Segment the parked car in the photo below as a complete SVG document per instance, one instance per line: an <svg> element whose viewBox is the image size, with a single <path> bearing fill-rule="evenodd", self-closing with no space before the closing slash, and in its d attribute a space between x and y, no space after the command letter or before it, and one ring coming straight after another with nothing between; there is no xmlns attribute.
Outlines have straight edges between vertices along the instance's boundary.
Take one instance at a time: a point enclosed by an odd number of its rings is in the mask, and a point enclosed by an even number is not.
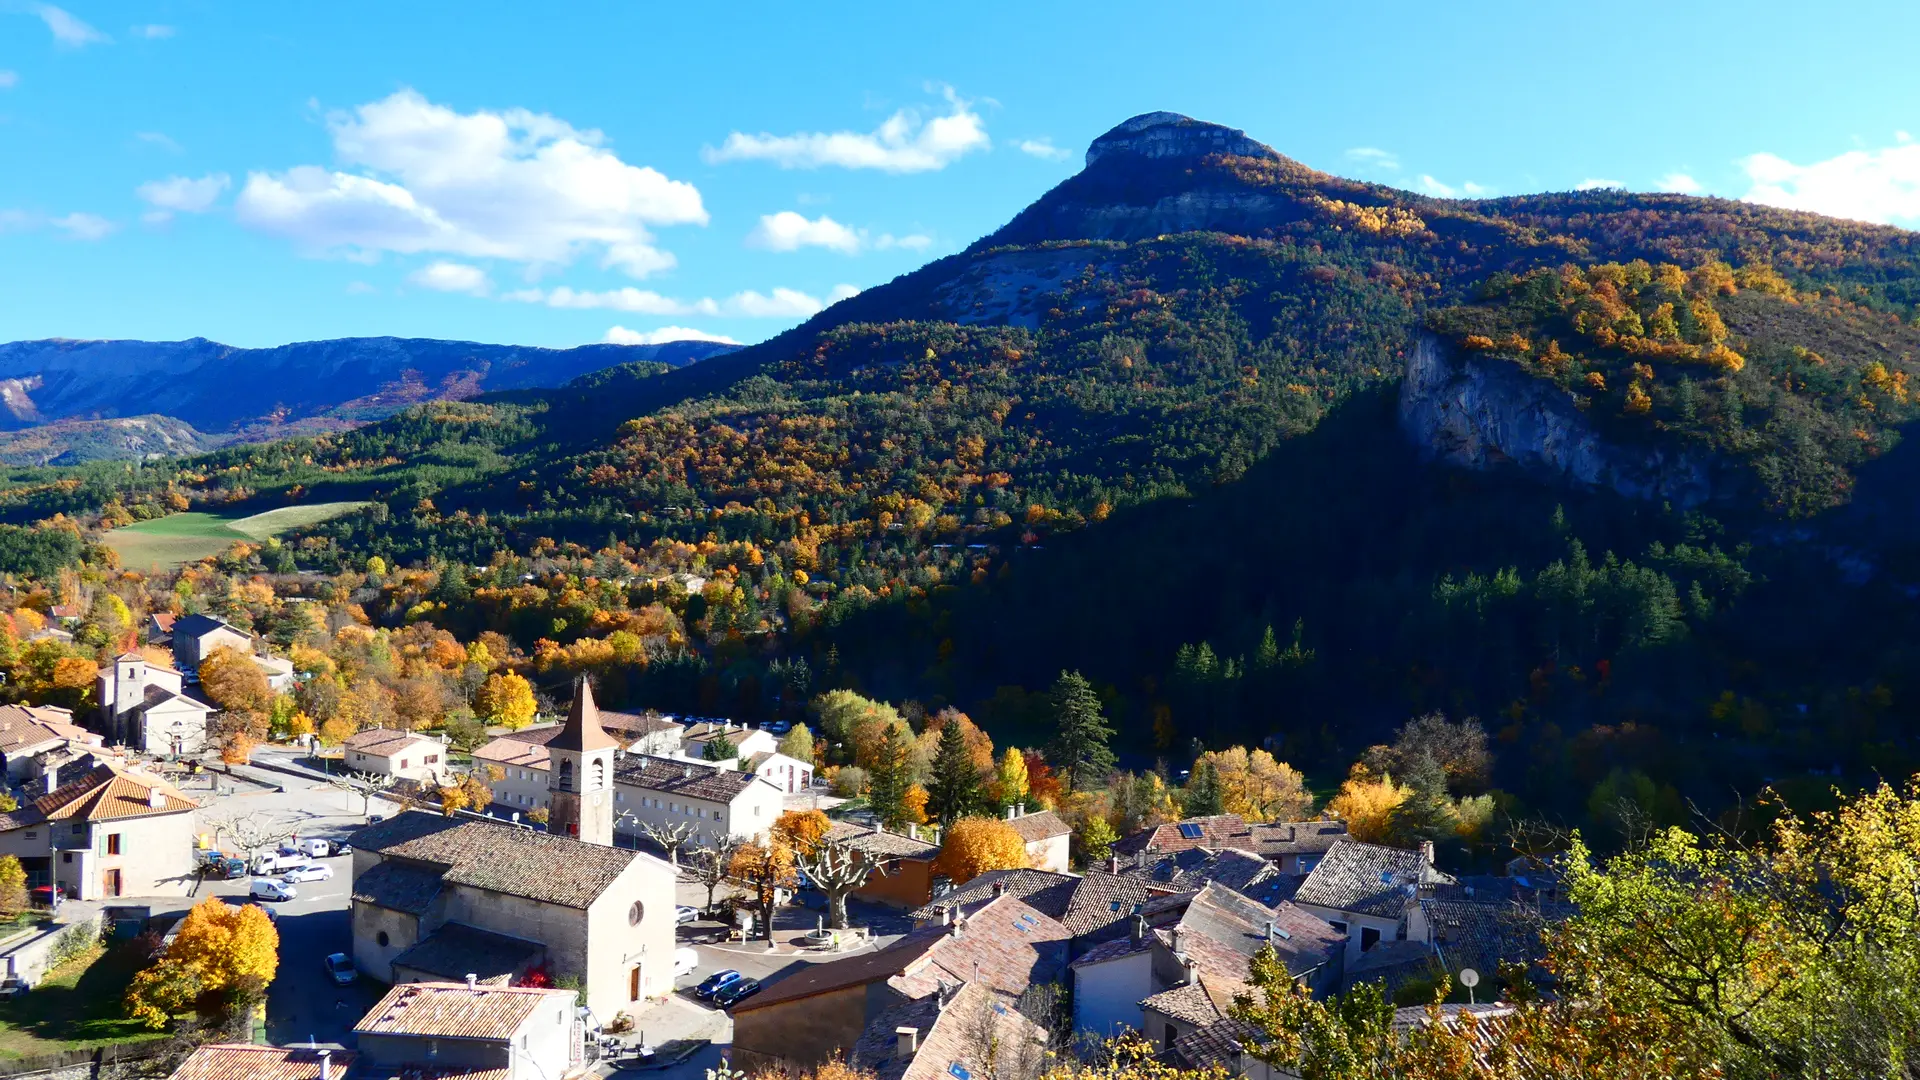
<svg viewBox="0 0 1920 1080"><path fill-rule="evenodd" d="M250 883L249 895L252 899L271 901L289 901L297 898L298 892L294 885L282 881L269 878L256 878Z"/></svg>
<svg viewBox="0 0 1920 1080"><path fill-rule="evenodd" d="M319 863L307 863L291 868L279 879L289 883L328 880L335 875L331 866Z"/></svg>
<svg viewBox="0 0 1920 1080"><path fill-rule="evenodd" d="M204 876L218 880L232 880L246 876L249 869L247 863L242 859L213 849L202 854L201 868Z"/></svg>
<svg viewBox="0 0 1920 1080"><path fill-rule="evenodd" d="M729 985L743 978L742 974L732 968L713 973L694 988L696 997L704 999L713 997L715 993Z"/></svg>
<svg viewBox="0 0 1920 1080"><path fill-rule="evenodd" d="M382 814L370 814L367 819L369 824L376 824L386 820L386 815Z"/></svg>
<svg viewBox="0 0 1920 1080"><path fill-rule="evenodd" d="M358 977L357 970L351 957L343 952L328 955L323 962L325 969L336 985L347 985L356 981Z"/></svg>
<svg viewBox="0 0 1920 1080"><path fill-rule="evenodd" d="M775 721L764 724L762 728L771 734L778 734L783 735L787 733L791 730L791 726L790 722L784 721Z"/></svg>
<svg viewBox="0 0 1920 1080"><path fill-rule="evenodd" d="M298 842L296 846L298 852L309 858L324 858L332 854L330 841L320 838L311 838Z"/></svg>
<svg viewBox="0 0 1920 1080"><path fill-rule="evenodd" d="M254 874L263 876L280 874L295 867L305 865L308 860L307 856L295 852L283 853L263 854L256 858L252 868Z"/></svg>
<svg viewBox="0 0 1920 1080"><path fill-rule="evenodd" d="M676 925L683 925L696 921L699 916L698 910L690 906L681 905L675 907L676 919Z"/></svg>
<svg viewBox="0 0 1920 1080"><path fill-rule="evenodd" d="M257 908L263 912L271 923L277 923L277 913L272 907L266 904L255 902L250 902L244 906L248 906Z"/></svg>
<svg viewBox="0 0 1920 1080"><path fill-rule="evenodd" d="M692 973L699 966L699 955L697 950L690 948L679 948L674 952L674 979Z"/></svg>
<svg viewBox="0 0 1920 1080"><path fill-rule="evenodd" d="M337 839L328 841L328 848L327 855L334 857L350 855L354 852L351 844L344 840Z"/></svg>
<svg viewBox="0 0 1920 1080"><path fill-rule="evenodd" d="M740 1001L758 992L761 988L761 984L757 979L743 978L726 985L712 995L713 1002L723 1008L729 1008Z"/></svg>

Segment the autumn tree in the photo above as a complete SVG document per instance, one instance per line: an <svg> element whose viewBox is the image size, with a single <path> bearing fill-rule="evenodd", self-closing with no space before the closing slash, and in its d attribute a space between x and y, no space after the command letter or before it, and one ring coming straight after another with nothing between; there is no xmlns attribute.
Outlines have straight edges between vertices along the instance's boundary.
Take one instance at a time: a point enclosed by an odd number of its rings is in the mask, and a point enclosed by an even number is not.
<svg viewBox="0 0 1920 1080"><path fill-rule="evenodd" d="M438 793L442 813L448 817L461 810L483 812L492 804L493 794L489 780L499 780L500 776L483 776L478 769L459 774L453 783L439 786ZM496 772L498 768L489 766L488 770Z"/></svg>
<svg viewBox="0 0 1920 1080"><path fill-rule="evenodd" d="M898 726L888 725L882 729L881 737L868 766L868 802L884 827L897 830L904 827L912 817L907 804L908 789L912 786L907 746Z"/></svg>
<svg viewBox="0 0 1920 1080"><path fill-rule="evenodd" d="M809 852L798 857L798 865L828 900L829 925L835 928L846 928L849 924L846 902L849 895L864 885L876 868L844 841L824 840Z"/></svg>
<svg viewBox="0 0 1920 1080"><path fill-rule="evenodd" d="M223 763L229 765L247 765L258 743L254 736L242 727L228 731L222 740L220 756Z"/></svg>
<svg viewBox="0 0 1920 1080"><path fill-rule="evenodd" d="M1475 793L1485 790L1491 779L1492 758L1486 734L1477 718L1457 722L1449 721L1444 714L1433 712L1411 719L1399 729L1392 744L1370 747L1362 759L1372 772L1408 776L1420 758L1429 758L1442 770L1447 788L1454 792Z"/></svg>
<svg viewBox="0 0 1920 1080"><path fill-rule="evenodd" d="M1071 843L1080 866L1091 866L1105 861L1111 856L1111 845L1121 838L1104 815L1090 815L1071 833Z"/></svg>
<svg viewBox="0 0 1920 1080"><path fill-rule="evenodd" d="M1388 837L1392 811L1410 794L1409 789L1385 775L1375 776L1362 765L1356 764L1328 807L1330 814L1347 823L1349 834L1357 841L1383 843Z"/></svg>
<svg viewBox="0 0 1920 1080"><path fill-rule="evenodd" d="M951 713L942 725L927 787L929 797L927 809L944 828L974 811L981 801L980 767L973 758L962 730L960 713Z"/></svg>
<svg viewBox="0 0 1920 1080"><path fill-rule="evenodd" d="M1027 867L1030 862L1024 842L1018 833L1004 821L996 818L972 817L961 819L945 831L940 851L934 862L934 872L945 875L958 886L987 871Z"/></svg>
<svg viewBox="0 0 1920 1080"><path fill-rule="evenodd" d="M811 730L804 724L795 724L781 739L777 746L777 752L800 761L811 764L815 762L815 752L814 741Z"/></svg>
<svg viewBox="0 0 1920 1080"><path fill-rule="evenodd" d="M274 695L266 676L249 654L231 646L218 646L201 661L199 672L202 687L209 700L236 719L243 721L249 728L258 724L263 735Z"/></svg>
<svg viewBox="0 0 1920 1080"><path fill-rule="evenodd" d="M19 858L13 855L0 856L0 919L13 919L26 911L28 906L27 877Z"/></svg>
<svg viewBox="0 0 1920 1080"><path fill-rule="evenodd" d="M1000 757L997 767L993 793L994 800L1002 807L1022 805L1026 802L1029 791L1029 774L1024 753L1017 748L1008 747Z"/></svg>
<svg viewBox="0 0 1920 1080"><path fill-rule="evenodd" d="M536 704L531 686L523 676L511 673L489 675L476 694L473 703L474 712L487 722L516 730L530 724L536 714Z"/></svg>
<svg viewBox="0 0 1920 1080"><path fill-rule="evenodd" d="M1266 750L1249 751L1237 746L1204 754L1196 765L1196 773L1203 763L1211 766L1218 785L1222 812L1238 814L1253 822L1301 820L1312 812L1312 796L1307 792L1302 774L1285 763L1276 761Z"/></svg>
<svg viewBox="0 0 1920 1080"><path fill-rule="evenodd" d="M775 838L792 849L797 857L803 858L813 855L833 825L825 812L815 809L786 811L776 818L770 829Z"/></svg>
<svg viewBox="0 0 1920 1080"><path fill-rule="evenodd" d="M173 1017L191 1008L205 1017L229 1017L247 1012L264 1000L264 995L277 970L278 934L264 910L256 905L231 906L216 898L208 898L190 910L158 962L136 974L124 997L130 1015L152 1029L163 1029Z"/></svg>
<svg viewBox="0 0 1920 1080"><path fill-rule="evenodd" d="M1114 733L1105 719L1099 699L1086 679L1078 672L1063 671L1051 691L1051 709L1056 735L1049 752L1050 759L1061 769L1069 788L1097 783L1112 769L1116 759L1110 746Z"/></svg>
<svg viewBox="0 0 1920 1080"><path fill-rule="evenodd" d="M776 840L757 840L741 844L733 853L729 865L729 875L753 892L760 915L762 931L768 940L772 940L774 911L779 890L792 890L798 883L794 852L789 846Z"/></svg>

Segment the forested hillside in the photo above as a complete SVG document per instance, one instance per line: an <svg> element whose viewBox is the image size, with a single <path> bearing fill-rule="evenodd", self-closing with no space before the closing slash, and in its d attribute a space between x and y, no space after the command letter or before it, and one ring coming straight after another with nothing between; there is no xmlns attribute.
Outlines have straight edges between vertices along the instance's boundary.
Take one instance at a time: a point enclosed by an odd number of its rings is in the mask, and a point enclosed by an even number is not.
<svg viewBox="0 0 1920 1080"><path fill-rule="evenodd" d="M1646 784L1662 806L1735 803L1769 778L1909 768L1920 705L1911 677L1910 505L1899 440L1920 348L1920 239L1911 233L1724 201L1603 191L1469 202L1439 200L1317 173L1215 125L1154 113L1101 138L1084 169L975 247L842 303L773 341L685 368L629 364L564 387L424 406L358 430L155 463L8 472L0 506L19 525L63 514L91 529L183 508L369 498L378 504L280 547L236 553L220 571L412 569L355 579L356 600L375 623L505 633L550 670L602 670L616 699L759 719L830 686L966 709L988 729L1032 739L1039 693L1065 667L1093 678L1130 754L1185 764L1200 747L1268 741L1308 770L1334 768L1415 712L1478 715L1494 734L1500 783L1532 809L1577 818L1600 784ZM1426 333L1454 355L1507 364L1573 405L1609 443L1697 455L1714 477L1712 498L1692 509L1544 482L1515 469L1463 472L1427 461L1397 426L1395 397L1408 350ZM616 631L638 636L641 652L607 645Z"/></svg>

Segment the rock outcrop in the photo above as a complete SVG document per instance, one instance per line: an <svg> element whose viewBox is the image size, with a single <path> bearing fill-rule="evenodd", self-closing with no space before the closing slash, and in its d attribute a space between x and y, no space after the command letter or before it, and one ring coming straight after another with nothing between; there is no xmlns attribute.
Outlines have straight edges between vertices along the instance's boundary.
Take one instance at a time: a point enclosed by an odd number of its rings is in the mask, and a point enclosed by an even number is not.
<svg viewBox="0 0 1920 1080"><path fill-rule="evenodd" d="M1246 136L1244 131L1193 119L1178 113L1160 111L1135 116L1114 127L1091 143L1085 157L1086 166L1091 167L1103 157L1126 154L1147 158L1198 158L1217 153L1278 159L1279 155L1269 147Z"/></svg>
<svg viewBox="0 0 1920 1080"><path fill-rule="evenodd" d="M1507 359L1460 354L1432 335L1422 335L1410 350L1398 408L1402 428L1426 457L1468 469L1516 468L1549 481L1609 489L1633 499L1664 500L1682 508L1700 505L1714 494L1707 464L1685 453L1622 445L1602 438L1568 392L1543 379L1532 377Z"/></svg>

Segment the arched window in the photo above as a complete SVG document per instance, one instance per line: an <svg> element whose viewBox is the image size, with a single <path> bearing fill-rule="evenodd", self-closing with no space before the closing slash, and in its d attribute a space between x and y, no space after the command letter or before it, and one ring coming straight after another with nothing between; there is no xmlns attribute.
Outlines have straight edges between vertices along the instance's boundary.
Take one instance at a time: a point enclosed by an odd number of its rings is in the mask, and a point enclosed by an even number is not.
<svg viewBox="0 0 1920 1080"><path fill-rule="evenodd" d="M562 760L559 769L559 789L563 791L574 791L574 769L572 760Z"/></svg>
<svg viewBox="0 0 1920 1080"><path fill-rule="evenodd" d="M606 785L606 778L605 773L606 767L604 758L597 757L592 760L592 789L597 790L603 789Z"/></svg>

